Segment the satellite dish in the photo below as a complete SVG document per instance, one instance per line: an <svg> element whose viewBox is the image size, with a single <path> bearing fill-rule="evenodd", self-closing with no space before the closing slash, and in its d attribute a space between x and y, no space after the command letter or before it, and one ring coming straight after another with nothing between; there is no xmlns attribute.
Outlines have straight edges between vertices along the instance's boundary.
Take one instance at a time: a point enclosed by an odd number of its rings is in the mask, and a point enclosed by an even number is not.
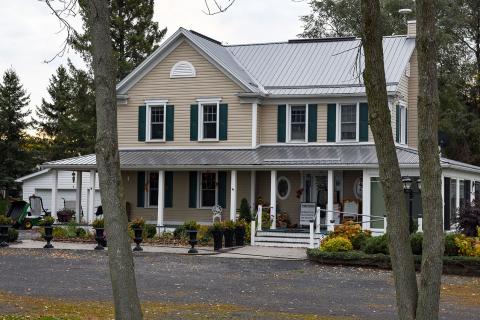
<svg viewBox="0 0 480 320"><path fill-rule="evenodd" d="M402 9L401 8L398 12L401 14L407 15L413 12L411 11L413 10L406 8Z"/></svg>

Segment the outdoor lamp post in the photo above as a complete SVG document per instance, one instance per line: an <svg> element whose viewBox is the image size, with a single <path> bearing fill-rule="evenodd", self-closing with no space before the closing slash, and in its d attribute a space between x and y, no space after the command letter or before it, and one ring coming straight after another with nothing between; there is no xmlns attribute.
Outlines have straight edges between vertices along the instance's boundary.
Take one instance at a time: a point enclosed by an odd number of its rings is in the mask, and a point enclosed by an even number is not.
<svg viewBox="0 0 480 320"><path fill-rule="evenodd" d="M402 181L404 187L404 191L408 194L409 204L409 229L410 233L414 233L413 216L413 195L415 191L414 191L412 187L413 185L413 179L410 177L404 177L403 176ZM418 218L419 230L422 230L421 224L423 219L422 218L421 213L418 213ZM421 190L421 181L419 177L416 181L417 187L419 193Z"/></svg>

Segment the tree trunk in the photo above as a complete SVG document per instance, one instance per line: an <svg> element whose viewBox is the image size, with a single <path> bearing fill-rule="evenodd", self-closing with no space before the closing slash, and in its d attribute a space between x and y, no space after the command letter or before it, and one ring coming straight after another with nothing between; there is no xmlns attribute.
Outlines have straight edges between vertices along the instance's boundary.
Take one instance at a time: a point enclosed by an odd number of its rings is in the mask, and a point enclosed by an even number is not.
<svg viewBox="0 0 480 320"><path fill-rule="evenodd" d="M438 145L438 125L439 103L437 76L437 41L436 18L436 0L416 0L417 20L417 49L419 72L418 119L418 132L421 185L422 185L423 227L424 234L421 271L417 313L417 319L438 319L440 291L442 268L442 258L444 247L441 187L441 170Z"/></svg>
<svg viewBox="0 0 480 320"><path fill-rule="evenodd" d="M410 245L409 236L409 222L400 169L397 157L391 124L391 116L388 104L384 66L380 9L379 0L361 0L362 28L362 41L365 54L365 70L363 74L369 106L369 120L375 143L379 166L379 173L384 195L387 214L387 230L389 247L395 284L399 319L415 319L417 299L417 287L413 256Z"/></svg>
<svg viewBox="0 0 480 320"><path fill-rule="evenodd" d="M126 205L121 177L118 147L116 97L116 68L113 54L109 20L110 16L108 2L104 0L88 0L86 6L87 14L92 36L92 52L96 101L97 123L96 159L99 176L103 210L105 215L105 224L109 245L108 253L116 319L142 319L140 303L137 292L132 251L127 229Z"/></svg>

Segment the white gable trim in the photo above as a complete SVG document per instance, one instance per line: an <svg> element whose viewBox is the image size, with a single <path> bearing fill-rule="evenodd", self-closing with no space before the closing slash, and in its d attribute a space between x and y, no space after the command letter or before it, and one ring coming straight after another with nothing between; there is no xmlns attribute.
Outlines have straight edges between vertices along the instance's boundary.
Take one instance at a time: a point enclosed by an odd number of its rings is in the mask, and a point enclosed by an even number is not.
<svg viewBox="0 0 480 320"><path fill-rule="evenodd" d="M43 169L45 170L38 171L33 173L19 178L14 181L20 183L30 179L36 177L40 175L42 175L50 171L50 169Z"/></svg>

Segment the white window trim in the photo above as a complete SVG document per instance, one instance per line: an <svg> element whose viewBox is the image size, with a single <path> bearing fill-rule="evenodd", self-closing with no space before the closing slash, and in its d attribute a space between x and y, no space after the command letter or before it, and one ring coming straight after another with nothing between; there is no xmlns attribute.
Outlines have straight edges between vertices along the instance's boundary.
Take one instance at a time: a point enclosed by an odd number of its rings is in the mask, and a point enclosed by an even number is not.
<svg viewBox="0 0 480 320"><path fill-rule="evenodd" d="M150 205L150 173L155 173L155 171L146 171L145 174L145 179L147 187L147 191L145 192L144 193L144 207L147 208L158 208L158 205Z"/></svg>
<svg viewBox="0 0 480 320"><path fill-rule="evenodd" d="M407 106L403 103L399 103L400 110L400 135L399 144L406 145L407 135L408 134L406 130L407 122L408 120L406 116L407 114Z"/></svg>
<svg viewBox="0 0 480 320"><path fill-rule="evenodd" d="M206 207L202 206L202 173L214 173L215 175L215 202L214 206L219 204L218 203L218 190L219 192L218 183L218 171L198 171L197 174L197 181L198 185L197 190L197 208L200 209L212 209L212 207Z"/></svg>
<svg viewBox="0 0 480 320"><path fill-rule="evenodd" d="M286 130L287 142L290 143L307 143L308 141L308 105L306 104L289 104L287 105ZM305 106L305 139L303 140L292 140L291 137L291 107L294 106Z"/></svg>
<svg viewBox="0 0 480 320"><path fill-rule="evenodd" d="M199 121L198 130L198 141L202 142L218 142L219 140L220 115L219 104L220 106L221 99L214 98L216 99L197 99L198 105L199 105L198 112L199 112L198 117L198 123ZM216 104L216 123L216 138L203 138L203 105L207 105L208 104Z"/></svg>
<svg viewBox="0 0 480 320"><path fill-rule="evenodd" d="M336 142L359 142L359 120L360 102L339 102L341 103L337 103L336 114ZM356 139L341 139L341 106L344 105L356 105Z"/></svg>
<svg viewBox="0 0 480 320"><path fill-rule="evenodd" d="M166 108L168 101L166 100L147 100L149 101L145 101L146 105L146 137L145 141L148 142L165 142L166 140L166 125L167 119ZM164 116L163 131L163 139L151 139L151 108L154 107L163 107Z"/></svg>
<svg viewBox="0 0 480 320"><path fill-rule="evenodd" d="M285 200L289 197L291 190L291 184L289 180L286 176L281 176L277 179L276 188L276 193L277 197L281 200ZM279 193L278 190L279 184L281 180L285 180L287 183L288 187L288 191L286 195L282 197Z"/></svg>

